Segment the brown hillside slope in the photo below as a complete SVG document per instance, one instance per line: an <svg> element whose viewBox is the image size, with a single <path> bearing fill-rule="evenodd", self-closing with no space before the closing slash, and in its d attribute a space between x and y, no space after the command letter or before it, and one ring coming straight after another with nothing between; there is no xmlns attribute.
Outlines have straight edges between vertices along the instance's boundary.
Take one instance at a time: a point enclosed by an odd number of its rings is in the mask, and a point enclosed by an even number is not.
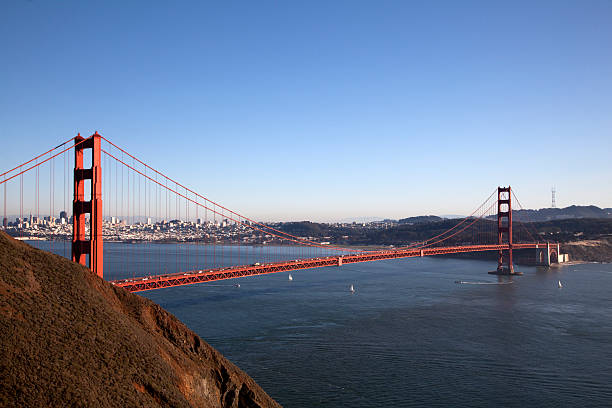
<svg viewBox="0 0 612 408"><path fill-rule="evenodd" d="M116 288L93 275L89 270L60 257L35 249L0 232L0 406L31 407L49 406L126 407L275 407L279 406L249 377L201 339L173 316L149 300Z"/></svg>
<svg viewBox="0 0 612 408"><path fill-rule="evenodd" d="M606 238L594 240L588 240L568 242L561 245L561 253L568 253L570 256L570 261L608 262L612 262L612 238Z"/></svg>

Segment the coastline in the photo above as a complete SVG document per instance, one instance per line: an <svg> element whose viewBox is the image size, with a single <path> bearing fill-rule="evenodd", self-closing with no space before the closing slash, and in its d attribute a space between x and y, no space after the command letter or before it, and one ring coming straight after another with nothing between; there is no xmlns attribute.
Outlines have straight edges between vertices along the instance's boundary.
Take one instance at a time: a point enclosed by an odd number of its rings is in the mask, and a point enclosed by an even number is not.
<svg viewBox="0 0 612 408"><path fill-rule="evenodd" d="M563 265L569 265L585 263L608 263L612 262L612 240L608 239L602 239L598 240L576 241L561 243L561 252L569 254L570 260ZM283 245L278 245L273 243L267 244L243 244L234 242L222 243L170 240L112 240L108 239L104 241L108 243L131 244L178 244L183 245L206 246L216 245L229 247L230 246L244 246L261 248L268 247L300 247L300 245L293 244ZM393 245L382 245L378 244L360 245L355 245L333 243L329 245L333 247L341 246L349 250L377 251L378 250L393 250L401 246ZM491 253L479 253L473 254L440 255L446 257L480 259L491 259ZM47 237L27 237L21 236L12 238L24 242L28 241L69 242L71 240L63 239L50 239ZM515 259L515 264L520 265L528 265L532 264L528 257L518 255ZM523 250L515 250L517 254Z"/></svg>

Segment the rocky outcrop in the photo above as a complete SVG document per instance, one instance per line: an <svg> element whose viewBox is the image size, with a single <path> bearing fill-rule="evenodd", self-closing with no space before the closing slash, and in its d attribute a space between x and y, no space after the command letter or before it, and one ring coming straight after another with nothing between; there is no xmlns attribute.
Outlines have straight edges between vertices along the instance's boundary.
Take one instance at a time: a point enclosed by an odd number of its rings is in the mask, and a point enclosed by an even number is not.
<svg viewBox="0 0 612 408"><path fill-rule="evenodd" d="M608 238L609 239L588 240L569 242L561 244L561 253L568 253L570 261L602 262L612 262L612 239Z"/></svg>

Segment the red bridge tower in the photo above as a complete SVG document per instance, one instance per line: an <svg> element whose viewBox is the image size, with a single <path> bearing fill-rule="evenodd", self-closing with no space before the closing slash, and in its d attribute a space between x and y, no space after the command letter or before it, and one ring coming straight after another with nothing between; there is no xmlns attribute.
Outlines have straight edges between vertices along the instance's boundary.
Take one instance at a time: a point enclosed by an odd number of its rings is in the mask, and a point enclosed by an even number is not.
<svg viewBox="0 0 612 408"><path fill-rule="evenodd" d="M103 277L103 240L102 217L102 179L101 156L101 136L96 132L92 136L86 139L78 135L75 139L74 199L73 204L73 229L72 252L72 261L87 266L87 255L89 255L89 268L98 276ZM85 149L92 149L92 167L84 169L83 154ZM86 202L85 198L85 180L91 180L91 195ZM86 223L85 216L88 212L90 216L90 236L86 238Z"/></svg>
<svg viewBox="0 0 612 408"><path fill-rule="evenodd" d="M498 198L497 202L498 208L498 218L497 222L498 236L498 245L508 245L508 253L507 262L504 262L504 256L502 248L499 250L498 259L498 266L496 271L490 272L491 274L504 275L521 275L522 273L514 271L513 262L512 209L512 198L511 186L506 187L498 187Z"/></svg>

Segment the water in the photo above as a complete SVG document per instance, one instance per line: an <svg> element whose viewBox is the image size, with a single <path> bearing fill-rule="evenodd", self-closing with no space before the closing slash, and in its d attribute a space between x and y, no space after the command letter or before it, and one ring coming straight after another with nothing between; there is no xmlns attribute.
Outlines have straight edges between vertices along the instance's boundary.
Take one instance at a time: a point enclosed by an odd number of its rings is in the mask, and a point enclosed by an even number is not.
<svg viewBox="0 0 612 408"><path fill-rule="evenodd" d="M211 268L215 268L238 265L248 265L256 262L267 263L339 254L335 251L323 248L308 248L293 246L249 246L227 245L208 245L177 243L146 243L130 244L114 242L104 242L104 277L108 280L116 280L137 277L151 276ZM71 243L67 241L46 241L32 240L27 242L32 246L70 258L71 248Z"/></svg>
<svg viewBox="0 0 612 408"><path fill-rule="evenodd" d="M290 282L286 273L194 285L141 293L175 315L252 377L276 400L287 407L468 406L609 406L612 399L612 320L608 317L612 306L612 265L592 264L578 265L549 270L518 267L526 275L514 278L512 284L496 285L458 284L454 281L497 282L498 278L485 273L496 266L491 262L432 257L385 261L292 272L294 280ZM351 284L355 286L356 294L348 292ZM564 288L556 287L560 279Z"/></svg>

